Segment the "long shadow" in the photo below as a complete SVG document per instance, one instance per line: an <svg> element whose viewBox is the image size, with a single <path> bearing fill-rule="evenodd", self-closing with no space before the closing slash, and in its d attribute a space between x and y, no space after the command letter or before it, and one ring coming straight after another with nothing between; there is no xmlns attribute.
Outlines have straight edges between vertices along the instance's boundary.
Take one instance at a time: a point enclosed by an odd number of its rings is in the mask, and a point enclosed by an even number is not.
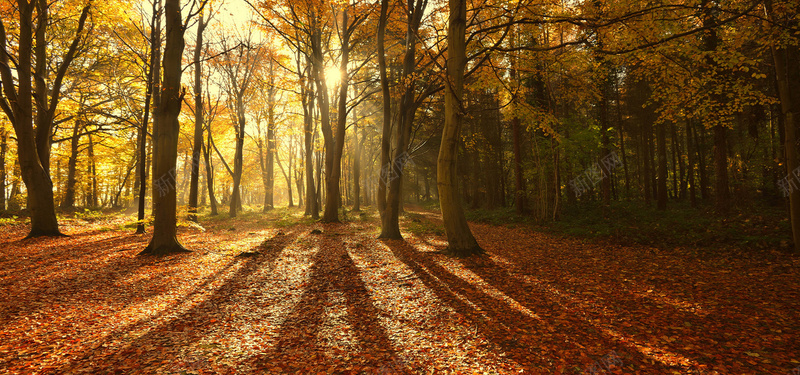
<svg viewBox="0 0 800 375"><path fill-rule="evenodd" d="M614 336L627 342L626 347L615 346L618 353L626 353L625 363L639 369L654 369L651 371L700 371L709 366L734 366L758 373L766 371L766 367L772 365L756 361L748 361L744 348L738 353L726 350L740 344L748 327L740 322L726 321L717 314L711 313L700 315L670 303L627 291L623 283L611 276L599 277L591 273L615 269L620 266L605 264L614 261L601 257L603 263L594 262L594 269L573 265L567 266L576 269L584 269L587 279L581 284L564 281L543 281L538 278L558 280L557 272L530 265L530 258L505 250L503 255L512 265L497 264L487 256L463 260L459 262L490 285L532 311L540 307L541 294L549 292L543 289L560 290L561 309L573 309L567 328L583 327L592 331L606 330L604 337ZM786 342L777 344L771 343L771 350L797 353L798 344ZM654 270L655 274L665 274L665 280L670 272ZM662 285L659 289L670 291L670 285ZM768 329L763 329L762 335L769 335ZM781 366L770 370L780 372ZM587 327L583 322L593 322ZM758 347L766 349L762 342ZM655 358L658 364L651 364ZM572 293L562 293L568 289ZM632 346L638 342L639 347Z"/></svg>
<svg viewBox="0 0 800 375"><path fill-rule="evenodd" d="M312 371L322 371L347 372L350 366L372 368L380 373L402 373L403 369L386 365L394 363L398 358L386 331L379 319L379 311L374 305L369 293L359 275L359 271L341 240L327 234L327 230L336 226L326 226L326 235L319 235L318 245L319 249L314 256L308 285L299 302L289 314L281 327L277 344L274 350L254 359L254 367L262 369L279 367L282 373L308 373ZM336 322L337 315L347 321L345 325L343 321Z"/></svg>
<svg viewBox="0 0 800 375"><path fill-rule="evenodd" d="M226 310L231 304L232 297L249 288L248 284L241 282L258 272L269 272L284 249L299 236L292 232L272 237L249 251L253 256L239 257L195 287L172 306L165 307L157 314L143 318L136 322L116 329L114 333L105 337L103 341L73 356L73 360L50 373L63 373L78 369L95 373L152 373L165 366L175 369L178 364L178 354L185 344L195 342L216 329L229 323L229 319L222 310ZM176 311L181 303L191 300L204 294L210 294L183 312ZM215 373L233 373L232 368L221 365L214 367ZM240 266L233 274L221 281L225 273L236 265ZM130 333L139 330L147 331L140 336L132 338ZM167 320L151 328L152 322L165 319ZM157 348L158 353L150 353ZM210 291L217 284L222 284Z"/></svg>
<svg viewBox="0 0 800 375"><path fill-rule="evenodd" d="M529 373L551 373L557 368L570 373L583 371L585 364L613 350L619 353L627 350L614 340L600 334L589 323L569 321L564 317L573 313L566 310L555 301L542 294L535 295L535 304L528 304L526 311L503 299L489 293L482 287L474 285L442 266L435 260L440 254L417 251L413 246L401 241L384 241L395 256L412 270L426 287L433 291L437 298L465 317L476 330L494 345L495 349L519 364Z"/></svg>

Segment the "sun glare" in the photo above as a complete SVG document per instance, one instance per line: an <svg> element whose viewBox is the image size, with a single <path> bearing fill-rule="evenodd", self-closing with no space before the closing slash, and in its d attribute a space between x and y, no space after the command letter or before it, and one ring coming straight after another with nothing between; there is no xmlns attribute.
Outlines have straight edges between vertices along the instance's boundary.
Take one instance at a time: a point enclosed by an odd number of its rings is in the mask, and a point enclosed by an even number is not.
<svg viewBox="0 0 800 375"><path fill-rule="evenodd" d="M325 77L326 83L329 89L330 89L336 86L340 83L342 77L342 73L338 67L326 67L325 72Z"/></svg>

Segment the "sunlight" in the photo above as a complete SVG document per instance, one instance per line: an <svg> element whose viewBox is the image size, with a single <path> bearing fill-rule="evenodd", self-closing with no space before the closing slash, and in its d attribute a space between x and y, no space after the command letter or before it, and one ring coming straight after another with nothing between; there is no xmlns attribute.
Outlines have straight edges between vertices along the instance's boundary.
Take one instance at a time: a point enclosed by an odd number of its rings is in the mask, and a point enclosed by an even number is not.
<svg viewBox="0 0 800 375"><path fill-rule="evenodd" d="M341 70L337 67L325 67L325 79L329 90L336 86L340 83L342 78L342 74Z"/></svg>

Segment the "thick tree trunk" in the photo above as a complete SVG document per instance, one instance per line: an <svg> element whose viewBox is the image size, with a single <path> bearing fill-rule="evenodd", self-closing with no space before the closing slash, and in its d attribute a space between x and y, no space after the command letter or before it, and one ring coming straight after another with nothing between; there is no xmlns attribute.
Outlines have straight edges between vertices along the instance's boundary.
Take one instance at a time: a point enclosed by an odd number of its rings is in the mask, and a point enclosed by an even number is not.
<svg viewBox="0 0 800 375"><path fill-rule="evenodd" d="M181 90L181 59L184 47L182 19L179 0L165 0L166 29L166 43L163 62L164 79L162 103L159 107L158 118L154 132L158 134L156 152L154 158L155 171L153 175L154 189L154 234L149 244L141 254L163 255L171 253L188 251L177 241L177 191L175 187L175 172L179 131L179 122L178 118L181 108L182 98L184 94Z"/></svg>
<svg viewBox="0 0 800 375"><path fill-rule="evenodd" d="M797 46L777 48L773 45L771 49L777 78L781 112L784 121L786 170L787 177L795 184L786 184L784 194L788 193L790 218L794 245L793 249L795 253L800 253L800 189L796 184L798 177L797 171L800 166L797 149L796 120L799 116L797 112L800 108L800 96L797 91L792 91L789 66L797 67L800 57ZM768 8L771 14L771 3Z"/></svg>
<svg viewBox="0 0 800 375"><path fill-rule="evenodd" d="M52 182L39 154L33 127L33 102L31 65L32 47L32 19L33 5L25 2L19 2L19 37L17 41L18 54L16 76L18 84L16 92L13 85L2 85L3 92L2 105L15 130L18 147L18 156L23 180L28 190L28 206L30 210L31 230L27 237L48 236L60 236L55 210ZM0 20L0 77L3 82L15 82L8 56L12 56L6 48L7 38L4 24Z"/></svg>
<svg viewBox="0 0 800 375"><path fill-rule="evenodd" d="M403 65L403 81L406 87L398 109L399 116L396 132L395 150L392 159L382 166L381 179L388 188L388 192L382 217L382 231L378 238L397 239L402 239L399 227L399 216L402 209L401 205L402 199L402 187L404 175L404 167L410 158L407 153L414 118L417 106L414 102L416 81L413 77L416 65L416 58L417 34L422 14L425 9L427 2L423 0L417 1L415 6L413 0L407 2L413 10L408 13L405 49Z"/></svg>
<svg viewBox="0 0 800 375"><path fill-rule="evenodd" d="M320 93L323 100L321 104L322 124L323 133L326 139L326 202L323 217L323 222L339 222L338 212L341 205L340 181L342 172L342 158L345 140L345 135L347 116L346 106L349 83L348 69L350 48L350 40L351 32L347 8L342 13L341 50L342 55L340 69L341 77L336 130L332 131L329 117L327 93ZM326 85L319 85L319 81L324 81L325 77L318 69L318 88L327 92ZM316 66L324 70L321 66L321 56L318 56ZM324 131L327 125L328 130Z"/></svg>
<svg viewBox="0 0 800 375"><path fill-rule="evenodd" d="M450 11L448 23L448 45L447 78L445 85L445 121L437 164L437 173L439 196L444 225L449 244L447 251L457 256L465 256L483 252L472 234L465 217L458 191L457 163L458 143L460 136L460 129L463 123L464 115L463 97L464 75L466 60L466 43L465 39L466 23L466 0L449 0Z"/></svg>

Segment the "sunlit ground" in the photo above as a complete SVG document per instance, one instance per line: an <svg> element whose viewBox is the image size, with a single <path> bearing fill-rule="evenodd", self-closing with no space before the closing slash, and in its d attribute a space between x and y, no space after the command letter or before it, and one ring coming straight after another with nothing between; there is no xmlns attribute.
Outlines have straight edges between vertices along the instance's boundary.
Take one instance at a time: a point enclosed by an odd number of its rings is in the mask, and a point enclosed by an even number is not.
<svg viewBox="0 0 800 375"><path fill-rule="evenodd" d="M365 374L427 373L566 373L699 374L787 374L800 364L800 299L797 257L774 253L766 257L693 258L678 250L615 246L560 238L526 229L478 225L471 227L488 254L464 260L446 256L436 213L414 212L415 220L403 222L406 241L378 241L376 220L353 215L343 224L310 223L294 211L281 217L250 214L234 222L215 219L181 229L179 238L193 253L161 258L136 256L150 236L136 235L116 221L68 222L64 228L72 237L22 240L26 229L20 225L0 228L0 373L342 373Z"/></svg>

